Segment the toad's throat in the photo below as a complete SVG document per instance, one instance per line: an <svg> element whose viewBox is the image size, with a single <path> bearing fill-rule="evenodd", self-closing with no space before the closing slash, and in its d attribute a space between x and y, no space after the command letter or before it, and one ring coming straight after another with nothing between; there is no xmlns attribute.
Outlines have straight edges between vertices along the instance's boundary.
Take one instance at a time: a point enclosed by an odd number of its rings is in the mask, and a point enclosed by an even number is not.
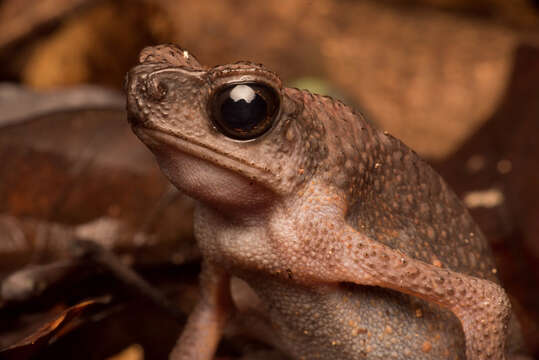
<svg viewBox="0 0 539 360"><path fill-rule="evenodd" d="M269 169L260 166L254 163L214 148L191 138L183 136L180 134L171 134L162 130L143 126L132 125L135 134L149 147L154 150L159 151L164 148L171 149L195 157L219 167L232 171L235 173L255 181L263 174L268 175Z"/></svg>

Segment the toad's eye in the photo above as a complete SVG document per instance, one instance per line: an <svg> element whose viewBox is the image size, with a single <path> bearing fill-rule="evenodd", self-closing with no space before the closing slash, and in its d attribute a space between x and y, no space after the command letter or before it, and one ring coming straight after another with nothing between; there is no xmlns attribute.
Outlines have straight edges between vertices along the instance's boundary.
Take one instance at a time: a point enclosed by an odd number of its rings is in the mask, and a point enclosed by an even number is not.
<svg viewBox="0 0 539 360"><path fill-rule="evenodd" d="M275 120L279 106L279 98L275 91L271 88L265 85L257 83L243 83L225 86L217 90L210 101L210 108L214 125L225 135L231 138L241 140L246 140L253 139L263 134L271 128Z"/></svg>

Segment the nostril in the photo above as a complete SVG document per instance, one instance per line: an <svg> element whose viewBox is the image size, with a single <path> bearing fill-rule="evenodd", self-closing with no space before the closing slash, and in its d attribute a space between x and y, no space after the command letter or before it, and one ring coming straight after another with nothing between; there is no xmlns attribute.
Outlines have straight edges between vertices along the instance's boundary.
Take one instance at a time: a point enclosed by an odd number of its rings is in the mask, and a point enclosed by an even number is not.
<svg viewBox="0 0 539 360"><path fill-rule="evenodd" d="M147 95L151 100L156 101L160 101L166 96L168 92L168 88L167 84L157 79L152 77L152 78L148 79L145 86L145 91Z"/></svg>

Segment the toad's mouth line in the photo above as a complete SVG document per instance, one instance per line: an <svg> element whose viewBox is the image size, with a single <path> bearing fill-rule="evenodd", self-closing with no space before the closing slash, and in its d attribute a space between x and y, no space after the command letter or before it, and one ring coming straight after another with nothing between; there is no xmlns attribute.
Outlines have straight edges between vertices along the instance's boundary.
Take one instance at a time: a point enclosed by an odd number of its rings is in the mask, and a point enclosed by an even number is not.
<svg viewBox="0 0 539 360"><path fill-rule="evenodd" d="M133 132L149 147L158 151L160 147L165 147L194 157L213 164L216 166L232 171L255 181L260 173L270 173L269 169L261 167L256 164L229 154L202 143L178 134L172 134L163 130L148 127L141 125L132 125Z"/></svg>

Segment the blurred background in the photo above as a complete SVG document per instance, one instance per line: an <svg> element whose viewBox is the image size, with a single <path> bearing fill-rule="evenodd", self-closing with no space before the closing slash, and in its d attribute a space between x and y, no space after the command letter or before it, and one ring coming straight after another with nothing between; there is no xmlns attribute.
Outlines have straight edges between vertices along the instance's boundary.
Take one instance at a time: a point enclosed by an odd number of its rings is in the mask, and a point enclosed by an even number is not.
<svg viewBox="0 0 539 360"><path fill-rule="evenodd" d="M375 124L399 138L433 164L464 201L492 244L500 277L520 318L528 348L539 360L539 72L539 0L289 0L285 1L133 0L0 0L0 349L11 346L5 354L12 359L46 358L109 359L165 359L182 326L182 315L189 312L196 300L199 255L193 241L191 225L192 203L169 186L142 145L134 137L126 124L122 88L124 76L144 46L175 42L196 56L201 63L210 66L244 60L260 62L279 74L287 85L335 96L364 113ZM144 291L134 289L107 263L108 255L130 266L173 301L181 312L174 317L148 299ZM221 358L239 358L249 353L272 351L232 333L218 350ZM89 250L77 241L82 238L93 240L100 248Z"/></svg>

